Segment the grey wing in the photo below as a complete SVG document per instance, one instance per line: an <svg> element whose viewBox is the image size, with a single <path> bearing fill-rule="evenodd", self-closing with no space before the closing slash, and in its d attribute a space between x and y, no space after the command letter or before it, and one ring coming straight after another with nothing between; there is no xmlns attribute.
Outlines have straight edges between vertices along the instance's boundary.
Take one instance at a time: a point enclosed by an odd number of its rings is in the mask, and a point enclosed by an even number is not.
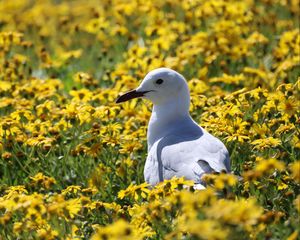
<svg viewBox="0 0 300 240"><path fill-rule="evenodd" d="M228 151L222 142L203 130L203 136L198 137L170 135L162 139L157 146L156 157L161 168L161 174L163 179L168 179L174 176L184 176L188 179L194 180L195 182L199 182L203 173L219 172L223 171L230 172L230 163Z"/></svg>

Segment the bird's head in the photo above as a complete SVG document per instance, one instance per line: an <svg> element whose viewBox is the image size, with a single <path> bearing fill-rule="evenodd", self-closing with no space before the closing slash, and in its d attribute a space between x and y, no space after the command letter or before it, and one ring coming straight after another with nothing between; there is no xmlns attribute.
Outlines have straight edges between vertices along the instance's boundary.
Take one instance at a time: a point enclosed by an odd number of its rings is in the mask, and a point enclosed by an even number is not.
<svg viewBox="0 0 300 240"><path fill-rule="evenodd" d="M116 101L116 103L124 102L134 98L141 97L148 99L153 102L154 105L162 105L172 101L178 100L178 99L189 103L189 92L185 78L180 74L173 70L168 68L159 68L149 72L145 77L141 83L139 87L134 90L130 91L119 97Z"/></svg>

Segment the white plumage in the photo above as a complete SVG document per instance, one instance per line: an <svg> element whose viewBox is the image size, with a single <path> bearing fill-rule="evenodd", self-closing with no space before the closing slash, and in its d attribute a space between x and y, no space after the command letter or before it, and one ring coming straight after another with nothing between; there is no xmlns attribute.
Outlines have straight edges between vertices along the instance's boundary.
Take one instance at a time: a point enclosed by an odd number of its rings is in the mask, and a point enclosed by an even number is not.
<svg viewBox="0 0 300 240"><path fill-rule="evenodd" d="M192 120L189 113L190 97L188 86L184 77L175 71L167 68L159 68L148 73L139 87L135 90L129 92L118 98L117 103L126 101L136 97L142 97L148 99L153 102L153 108L151 118L149 123L147 136L148 146L148 155L144 170L145 181L154 186L165 179L170 179L174 176L180 177L184 177L195 182L197 188L202 188L202 183L201 178L203 174L213 172L219 172L223 171L230 172L230 163L228 151L222 142L207 132Z"/></svg>

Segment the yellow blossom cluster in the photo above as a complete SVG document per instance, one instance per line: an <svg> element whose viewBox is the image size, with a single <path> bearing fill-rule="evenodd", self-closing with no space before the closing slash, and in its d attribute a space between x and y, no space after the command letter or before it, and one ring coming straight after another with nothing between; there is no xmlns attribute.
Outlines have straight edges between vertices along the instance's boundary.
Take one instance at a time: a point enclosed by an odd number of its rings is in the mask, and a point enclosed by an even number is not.
<svg viewBox="0 0 300 240"><path fill-rule="evenodd" d="M299 0L164 0L143 1L139 0L72 0L12 0L1 2L0 9L0 239L242 239L298 239L300 235L299 221L300 205L300 35L299 29L300 9ZM190 114L202 127L222 140L230 152L232 173L211 173L202 177L206 190L195 190L192 182L182 178L168 179L154 187L144 182L143 171L147 151L146 140L147 125L151 112L151 102L136 99L117 106L115 102L118 95L135 88L148 72L159 67L170 67L186 76L191 96Z"/></svg>

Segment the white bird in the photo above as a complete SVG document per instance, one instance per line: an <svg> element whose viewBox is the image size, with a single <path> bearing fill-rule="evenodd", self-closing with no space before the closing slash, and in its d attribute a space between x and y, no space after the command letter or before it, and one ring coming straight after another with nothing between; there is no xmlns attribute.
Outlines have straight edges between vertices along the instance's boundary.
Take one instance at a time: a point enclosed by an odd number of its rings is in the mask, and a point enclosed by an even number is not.
<svg viewBox="0 0 300 240"><path fill-rule="evenodd" d="M116 103L120 103L134 98L141 97L152 101L153 105L152 113L148 127L147 137L148 147L148 154L145 165L144 172L145 181L152 185L154 185L166 179L170 179L175 176L195 181L195 188L202 189L205 184L200 178L206 173L226 171L224 172L230 172L230 161L228 151L222 142L210 134L197 124L191 117L189 113L190 99L190 95L187 83L185 79L182 75L171 69L165 68L158 68L148 73L143 80L139 87L132 91L126 93L118 98Z"/></svg>

